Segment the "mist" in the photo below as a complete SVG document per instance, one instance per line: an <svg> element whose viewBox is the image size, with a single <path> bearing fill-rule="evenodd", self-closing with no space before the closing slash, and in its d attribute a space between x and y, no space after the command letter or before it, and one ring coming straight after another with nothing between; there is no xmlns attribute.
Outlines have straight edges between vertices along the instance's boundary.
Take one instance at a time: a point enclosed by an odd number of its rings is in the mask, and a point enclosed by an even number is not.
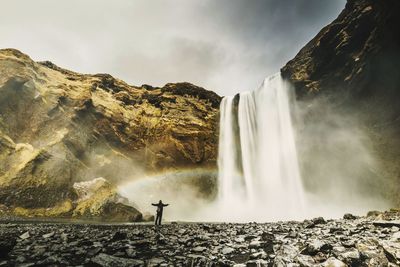
<svg viewBox="0 0 400 267"><path fill-rule="evenodd" d="M340 104L329 97L317 97L311 100L298 101L295 105L296 130L297 134L297 147L303 182L309 201L308 207L314 216L321 215L336 218L341 217L345 213L350 213L358 215L364 215L371 210L384 210L391 207L391 200L385 195L385 191L388 187L387 181L383 179L381 168L376 157L368 130L358 112L347 105Z"/></svg>
<svg viewBox="0 0 400 267"><path fill-rule="evenodd" d="M190 169L186 170L179 170L150 175L145 175L134 180L124 182L120 184L118 190L120 194L130 200L130 203L142 212L146 214L154 214L154 208L150 203L156 203L160 200L169 205L165 214L165 220L192 221L211 221L216 219L207 212L212 210L213 205L217 188L215 171L204 169Z"/></svg>
<svg viewBox="0 0 400 267"><path fill-rule="evenodd" d="M292 198L293 194L277 195L277 188L266 189L263 194L271 194L275 200L269 199L269 203L261 201L250 206L238 194L231 197L228 203L221 203L218 198L218 173L211 174L204 170L182 170L150 176L148 175L138 179L120 184L119 190L120 194L128 198L138 209L153 214L154 210L150 203L154 203L161 199L165 202L171 204L166 211L166 219L176 221L213 221L246 222L250 221L265 222L276 220L273 215L277 213L286 220L297 220L308 219L320 216L327 218L341 218L344 214L365 215L372 210L386 210L392 206L392 200L384 192L391 186L382 176L382 171L375 154L368 130L358 112L348 105L336 101L329 97L316 97L312 99L296 100L294 89L286 82L291 93L288 100L292 115L298 162L304 195L302 210L298 209L291 217L286 210L282 211L282 198ZM264 173L262 177L268 184L269 177L268 173ZM231 172L228 178L233 179ZM261 146L259 141L256 146Z"/></svg>
<svg viewBox="0 0 400 267"><path fill-rule="evenodd" d="M194 1L174 0L167 2L159 0L151 1L138 0L134 1L60 1L41 0L33 2L7 0L2 2L5 11L0 22L0 47L14 47L28 54L35 60L50 60L62 67L85 73L109 73L134 85L147 84L161 86L169 82L187 81L215 91L222 95L233 95L242 91L256 89L263 79L276 72L304 46L321 28L334 19L345 5L345 0L330 1L316 0L306 1L250 0ZM369 136L359 117L352 110L336 108L327 99L317 98L312 100L298 102L294 111L297 149L303 184L313 208L310 214L338 217L347 212L361 214L371 209L382 209L391 206L384 193L383 187L391 187L380 179L380 167L376 160ZM153 175L146 173L139 160L127 159L106 147L99 147L86 158L89 169L79 173L80 181L103 177L120 184L121 192L141 209L151 212L152 208L145 203L156 202L160 197L175 204L171 206L170 218L186 220L204 218L213 218L200 211L208 208L215 197L215 174L206 179L212 188L207 195L197 181L203 174L181 170L171 173ZM191 203L197 207L191 210L186 203Z"/></svg>

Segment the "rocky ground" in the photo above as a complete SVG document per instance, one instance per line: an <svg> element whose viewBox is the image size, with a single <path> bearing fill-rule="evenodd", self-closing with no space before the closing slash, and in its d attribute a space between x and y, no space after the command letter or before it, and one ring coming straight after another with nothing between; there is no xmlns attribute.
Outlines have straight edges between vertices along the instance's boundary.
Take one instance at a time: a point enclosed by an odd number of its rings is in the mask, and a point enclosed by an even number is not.
<svg viewBox="0 0 400 267"><path fill-rule="evenodd" d="M368 217L356 217L348 214L339 220L326 220L319 218L297 222L230 224L196 223L169 223L157 228L150 224L116 225L17 222L3 221L0 225L0 266L178 266L400 266L400 216L398 212L393 211L380 214L371 212Z"/></svg>

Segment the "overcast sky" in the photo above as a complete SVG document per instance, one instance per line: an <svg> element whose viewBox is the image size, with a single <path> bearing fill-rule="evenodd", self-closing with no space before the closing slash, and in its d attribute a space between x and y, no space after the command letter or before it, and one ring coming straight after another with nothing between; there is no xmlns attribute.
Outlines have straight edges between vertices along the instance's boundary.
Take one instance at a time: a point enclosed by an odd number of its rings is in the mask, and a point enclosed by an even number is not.
<svg viewBox="0 0 400 267"><path fill-rule="evenodd" d="M222 95L230 95L239 91L255 89L265 77L274 74L289 60L324 26L336 18L345 5L345 0L96 0L0 0L1 11L0 22L0 48L12 47L28 54L35 60L49 60L62 67L84 73L109 73L134 85L148 84L159 86L169 82L188 81L214 91Z"/></svg>

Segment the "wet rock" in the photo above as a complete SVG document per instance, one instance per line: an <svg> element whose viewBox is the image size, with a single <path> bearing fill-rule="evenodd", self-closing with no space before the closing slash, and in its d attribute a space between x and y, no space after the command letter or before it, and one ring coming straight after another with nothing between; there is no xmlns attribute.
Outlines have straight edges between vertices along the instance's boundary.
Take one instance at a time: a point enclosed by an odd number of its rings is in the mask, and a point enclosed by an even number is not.
<svg viewBox="0 0 400 267"><path fill-rule="evenodd" d="M287 262L286 262L284 257L280 256L278 256L274 258L273 263L273 267L283 267L287 266Z"/></svg>
<svg viewBox="0 0 400 267"><path fill-rule="evenodd" d="M275 240L275 236L271 233L267 232L263 232L261 236L261 240L263 241L272 242Z"/></svg>
<svg viewBox="0 0 400 267"><path fill-rule="evenodd" d="M185 262L186 266L201 266L206 264L207 260L205 256L196 254L188 254L185 259ZM220 266L224 266L226 265L222 265Z"/></svg>
<svg viewBox="0 0 400 267"><path fill-rule="evenodd" d="M99 254L90 260L92 261L92 262L99 265L103 267L112 267L119 266L123 267L144 266L144 261L139 260L135 259L130 259L117 257L102 253Z"/></svg>
<svg viewBox="0 0 400 267"><path fill-rule="evenodd" d="M13 249L17 241L16 242L16 238L10 235L0 235L0 260L8 257L8 255Z"/></svg>
<svg viewBox="0 0 400 267"><path fill-rule="evenodd" d="M102 248L100 247L96 247L98 248L93 248L87 251L87 255L90 257L94 256L101 252L102 250Z"/></svg>
<svg viewBox="0 0 400 267"><path fill-rule="evenodd" d="M261 246L261 242L259 241L253 240L255 241L251 241L248 247L251 249L254 248L260 248Z"/></svg>
<svg viewBox="0 0 400 267"><path fill-rule="evenodd" d="M137 257L137 253L135 249L131 248L127 248L125 251L126 255L131 258L135 258Z"/></svg>
<svg viewBox="0 0 400 267"><path fill-rule="evenodd" d="M313 259L317 262L320 263L326 261L328 257L327 258L327 254L325 254L322 252L318 252L314 257L313 255Z"/></svg>
<svg viewBox="0 0 400 267"><path fill-rule="evenodd" d="M150 244L150 242L146 240L134 240L136 241L132 241L131 244L132 245L138 248L144 248L149 246Z"/></svg>
<svg viewBox="0 0 400 267"><path fill-rule="evenodd" d="M332 249L332 254L337 257L342 253L346 251L346 248L342 246L334 246Z"/></svg>
<svg viewBox="0 0 400 267"><path fill-rule="evenodd" d="M242 237L238 237L233 240L237 243L241 243L245 242L245 239Z"/></svg>
<svg viewBox="0 0 400 267"><path fill-rule="evenodd" d="M153 258L148 261L146 266L151 267L155 266L159 266L164 263L165 263L165 260L162 258Z"/></svg>
<svg viewBox="0 0 400 267"><path fill-rule="evenodd" d="M280 247L276 253L277 255L282 256L288 258L294 258L299 254L299 250L296 246L286 244L281 246Z"/></svg>
<svg viewBox="0 0 400 267"><path fill-rule="evenodd" d="M369 241L365 244L361 243L357 244L357 248L360 253L360 257L363 261L365 265L370 266L378 267L379 266L388 266L389 264L388 258L385 254L384 249L378 246L378 245L375 239L373 242Z"/></svg>
<svg viewBox="0 0 400 267"><path fill-rule="evenodd" d="M321 224L325 224L326 222L324 218L322 217L318 217L313 219L312 218L312 222L316 225Z"/></svg>
<svg viewBox="0 0 400 267"><path fill-rule="evenodd" d="M375 221L374 220L373 225L380 227L400 227L400 220L390 220L392 221L384 220L378 220L380 221Z"/></svg>
<svg viewBox="0 0 400 267"><path fill-rule="evenodd" d="M111 241L115 241L122 240L127 238L127 233L118 231L118 232L115 233L112 238Z"/></svg>
<svg viewBox="0 0 400 267"><path fill-rule="evenodd" d="M332 246L320 240L314 240L306 245L306 246L301 252L301 254L313 256L317 254L319 252L325 252L323 253L329 252L332 248Z"/></svg>
<svg viewBox="0 0 400 267"><path fill-rule="evenodd" d="M23 263L16 266L18 267L28 267L37 266L37 264L32 262L28 263ZM2 266L1 264L0 266Z"/></svg>
<svg viewBox="0 0 400 267"><path fill-rule="evenodd" d="M18 237L23 240L29 238L30 236L29 232L27 232L23 233L23 234Z"/></svg>
<svg viewBox="0 0 400 267"><path fill-rule="evenodd" d="M391 238L391 240L395 241L399 241L400 239L400 232L397 232L393 234Z"/></svg>
<svg viewBox="0 0 400 267"><path fill-rule="evenodd" d="M265 259L267 258L267 254L263 251L259 252L257 252L250 255L250 259Z"/></svg>
<svg viewBox="0 0 400 267"><path fill-rule="evenodd" d="M285 236L288 238L295 238L299 235L294 231L290 231L288 235Z"/></svg>
<svg viewBox="0 0 400 267"><path fill-rule="evenodd" d="M205 247L198 246L192 249L194 252L203 252L208 249Z"/></svg>
<svg viewBox="0 0 400 267"><path fill-rule="evenodd" d="M357 219L357 216L352 215L354 214L346 213L348 214L344 214L343 219L348 220L353 220Z"/></svg>
<svg viewBox="0 0 400 267"><path fill-rule="evenodd" d="M330 258L328 259L320 265L323 267L347 267L347 265L343 262L335 258Z"/></svg>
<svg viewBox="0 0 400 267"><path fill-rule="evenodd" d="M370 211L367 213L367 217L376 217L382 214L382 212L378 211Z"/></svg>
<svg viewBox="0 0 400 267"><path fill-rule="evenodd" d="M258 236L249 234L244 237L245 241L250 241L257 238L257 237Z"/></svg>
<svg viewBox="0 0 400 267"><path fill-rule="evenodd" d="M342 253L339 258L341 260L349 265L353 266L358 265L361 263L360 260L360 254L358 250L354 248Z"/></svg>
<svg viewBox="0 0 400 267"><path fill-rule="evenodd" d="M49 232L51 233L44 234L42 237L46 239L46 238L50 238L50 237L54 236L55 232Z"/></svg>
<svg viewBox="0 0 400 267"><path fill-rule="evenodd" d="M316 226L317 225L325 224L326 222L324 218L322 217L319 217L312 219L310 223L305 227L308 228L312 228Z"/></svg>
<svg viewBox="0 0 400 267"><path fill-rule="evenodd" d="M300 267L312 267L316 263L312 256L306 255L298 255L296 258L297 262L299 263Z"/></svg>
<svg viewBox="0 0 400 267"><path fill-rule="evenodd" d="M400 243L398 242L384 241L383 240L380 244L389 262L393 263L394 264L400 265Z"/></svg>
<svg viewBox="0 0 400 267"><path fill-rule="evenodd" d="M44 245L38 245L34 246L33 250L33 254L36 256L41 256L46 252L46 248L48 248Z"/></svg>
<svg viewBox="0 0 400 267"><path fill-rule="evenodd" d="M48 257L38 262L37 261L37 265L41 266L42 265L46 266L51 265L60 266L64 266L68 264L68 262L64 260L59 256L55 255L52 255Z"/></svg>
<svg viewBox="0 0 400 267"><path fill-rule="evenodd" d="M224 254L224 255L232 253L234 250L234 249L230 247L226 247L221 250L222 254Z"/></svg>
<svg viewBox="0 0 400 267"><path fill-rule="evenodd" d="M68 235L66 233L62 233L61 235L61 239L65 244L68 240Z"/></svg>
<svg viewBox="0 0 400 267"><path fill-rule="evenodd" d="M259 267L268 266L268 262L263 260L252 260L247 262L246 263L246 267Z"/></svg>
<svg viewBox="0 0 400 267"><path fill-rule="evenodd" d="M348 241L343 241L342 244L343 246L348 248L350 247L354 247L355 245L355 240L346 240Z"/></svg>

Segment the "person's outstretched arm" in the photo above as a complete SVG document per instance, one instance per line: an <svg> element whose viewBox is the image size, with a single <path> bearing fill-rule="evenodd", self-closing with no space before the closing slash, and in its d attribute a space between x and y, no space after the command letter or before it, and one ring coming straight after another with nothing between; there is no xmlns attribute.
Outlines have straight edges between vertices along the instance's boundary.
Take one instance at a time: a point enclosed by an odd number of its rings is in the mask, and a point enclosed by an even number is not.
<svg viewBox="0 0 400 267"><path fill-rule="evenodd" d="M168 206L170 204L163 204L163 206Z"/></svg>
<svg viewBox="0 0 400 267"><path fill-rule="evenodd" d="M153 204L150 205L157 206L159 205L157 204L151 203Z"/></svg>

